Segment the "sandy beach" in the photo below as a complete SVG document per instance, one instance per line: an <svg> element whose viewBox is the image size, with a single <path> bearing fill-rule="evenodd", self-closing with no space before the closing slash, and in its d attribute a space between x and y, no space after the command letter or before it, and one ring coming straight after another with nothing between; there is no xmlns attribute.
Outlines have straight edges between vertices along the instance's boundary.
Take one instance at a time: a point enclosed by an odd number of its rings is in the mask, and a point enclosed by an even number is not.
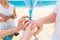
<svg viewBox="0 0 60 40"><path fill-rule="evenodd" d="M36 20L45 16L48 16L50 13L51 15L51 13L53 10L55 6L56 5L50 5L52 6L48 6L36 7L33 9L33 13L32 17L33 15L33 20ZM54 27L54 23L50 23L52 24L45 24L42 31L37 35L38 39L41 40L50 40L53 32ZM16 20L16 24L17 22L17 20L22 16L28 15L29 17L29 11L28 13L29 10L30 9L25 7L24 9L23 7L21 8L17 7L19 8L16 8L16 12L18 17ZM19 37L16 37L16 38L14 37L15 38L15 39L16 40L16 39L18 40L19 40Z"/></svg>

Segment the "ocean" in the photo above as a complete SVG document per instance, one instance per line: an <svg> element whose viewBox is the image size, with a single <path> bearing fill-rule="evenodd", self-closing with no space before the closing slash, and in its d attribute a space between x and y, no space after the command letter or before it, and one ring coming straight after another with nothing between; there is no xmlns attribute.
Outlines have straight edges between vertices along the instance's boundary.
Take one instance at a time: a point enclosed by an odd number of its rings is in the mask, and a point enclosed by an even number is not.
<svg viewBox="0 0 60 40"><path fill-rule="evenodd" d="M56 1L38 1L36 5L36 7L45 6L51 5L55 5L56 3ZM16 7L28 7L25 3L24 1L7 1L12 4Z"/></svg>

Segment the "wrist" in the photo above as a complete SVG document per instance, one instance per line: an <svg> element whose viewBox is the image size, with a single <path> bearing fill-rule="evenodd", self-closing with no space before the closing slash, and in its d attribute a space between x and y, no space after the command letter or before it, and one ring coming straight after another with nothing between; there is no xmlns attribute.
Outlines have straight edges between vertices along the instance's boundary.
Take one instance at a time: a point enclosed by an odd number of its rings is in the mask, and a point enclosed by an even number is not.
<svg viewBox="0 0 60 40"><path fill-rule="evenodd" d="M21 31L17 28L15 28L15 30L16 32Z"/></svg>
<svg viewBox="0 0 60 40"><path fill-rule="evenodd" d="M40 19L36 21L40 22L38 23L45 24L44 20L42 19Z"/></svg>
<svg viewBox="0 0 60 40"><path fill-rule="evenodd" d="M20 31L22 29L21 26L18 25L16 28L17 31Z"/></svg>

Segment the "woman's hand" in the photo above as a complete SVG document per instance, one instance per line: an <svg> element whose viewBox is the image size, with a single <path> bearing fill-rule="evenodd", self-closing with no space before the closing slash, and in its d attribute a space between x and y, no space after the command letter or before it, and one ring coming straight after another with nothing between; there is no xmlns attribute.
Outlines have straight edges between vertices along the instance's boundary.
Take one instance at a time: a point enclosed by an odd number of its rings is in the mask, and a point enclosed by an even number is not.
<svg viewBox="0 0 60 40"><path fill-rule="evenodd" d="M34 33L35 27L34 26L36 25L30 24L29 24L24 32L23 36L22 36L21 40L30 40L30 39ZM33 27L33 29L30 28Z"/></svg>
<svg viewBox="0 0 60 40"><path fill-rule="evenodd" d="M5 22L9 19L7 15L6 17L3 17L3 21Z"/></svg>
<svg viewBox="0 0 60 40"><path fill-rule="evenodd" d="M8 19L7 15L6 17L0 17L0 21L2 22L6 22Z"/></svg>
<svg viewBox="0 0 60 40"><path fill-rule="evenodd" d="M0 13L0 21L4 22L7 21L8 17L8 16L3 15L5 14Z"/></svg>
<svg viewBox="0 0 60 40"><path fill-rule="evenodd" d="M26 16L23 16L23 17L20 18L22 19L19 19L17 27L18 30L20 30L24 28L24 24L28 22L29 21L25 19L30 17Z"/></svg>
<svg viewBox="0 0 60 40"><path fill-rule="evenodd" d="M14 15L9 15L8 18L14 18Z"/></svg>

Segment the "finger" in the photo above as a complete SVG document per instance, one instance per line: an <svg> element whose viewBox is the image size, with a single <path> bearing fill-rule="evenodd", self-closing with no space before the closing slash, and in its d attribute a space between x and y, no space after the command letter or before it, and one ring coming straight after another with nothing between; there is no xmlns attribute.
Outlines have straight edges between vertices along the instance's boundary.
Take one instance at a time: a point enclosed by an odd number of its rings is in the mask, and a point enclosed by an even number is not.
<svg viewBox="0 0 60 40"><path fill-rule="evenodd" d="M31 23L36 26L37 26L37 23L33 22L35 21L30 21L30 23Z"/></svg>
<svg viewBox="0 0 60 40"><path fill-rule="evenodd" d="M19 22L27 21L24 19L19 19L18 23Z"/></svg>
<svg viewBox="0 0 60 40"><path fill-rule="evenodd" d="M35 30L35 25L32 24L30 27L30 31L34 34Z"/></svg>
<svg viewBox="0 0 60 40"><path fill-rule="evenodd" d="M24 26L24 30L28 29L29 30L30 30L31 24L27 24L29 23L25 24L28 26Z"/></svg>
<svg viewBox="0 0 60 40"><path fill-rule="evenodd" d="M22 16L24 17L20 17L23 18L29 18L29 16Z"/></svg>
<svg viewBox="0 0 60 40"><path fill-rule="evenodd" d="M29 22L31 21L29 20L25 20L24 25Z"/></svg>
<svg viewBox="0 0 60 40"><path fill-rule="evenodd" d="M35 30L35 24L34 26L32 23L31 30Z"/></svg>
<svg viewBox="0 0 60 40"><path fill-rule="evenodd" d="M31 28L32 27L32 23L29 23L29 25L27 27Z"/></svg>
<svg viewBox="0 0 60 40"><path fill-rule="evenodd" d="M35 25L34 25L31 23L30 23L27 28L28 30L28 28L32 31L34 32L35 30Z"/></svg>
<svg viewBox="0 0 60 40"><path fill-rule="evenodd" d="M28 22L24 24L24 27L26 27L31 23Z"/></svg>
<svg viewBox="0 0 60 40"><path fill-rule="evenodd" d="M23 30L25 30L29 23L29 20L24 20L23 25L24 25Z"/></svg>
<svg viewBox="0 0 60 40"><path fill-rule="evenodd" d="M39 30L35 32L34 35L40 34L39 33L40 31Z"/></svg>
<svg viewBox="0 0 60 40"><path fill-rule="evenodd" d="M29 24L29 22L28 22L24 24L24 26L23 30L25 30Z"/></svg>
<svg viewBox="0 0 60 40"><path fill-rule="evenodd" d="M25 20L22 19L18 21L18 24L23 24L24 26L24 22L28 20L23 19Z"/></svg>
<svg viewBox="0 0 60 40"><path fill-rule="evenodd" d="M36 32L35 31L34 35L40 34L39 33L42 29L43 28L38 28Z"/></svg>
<svg viewBox="0 0 60 40"><path fill-rule="evenodd" d="M27 22L28 20L24 19L29 17L23 17L20 19L18 20L21 21L21 22L26 20Z"/></svg>

